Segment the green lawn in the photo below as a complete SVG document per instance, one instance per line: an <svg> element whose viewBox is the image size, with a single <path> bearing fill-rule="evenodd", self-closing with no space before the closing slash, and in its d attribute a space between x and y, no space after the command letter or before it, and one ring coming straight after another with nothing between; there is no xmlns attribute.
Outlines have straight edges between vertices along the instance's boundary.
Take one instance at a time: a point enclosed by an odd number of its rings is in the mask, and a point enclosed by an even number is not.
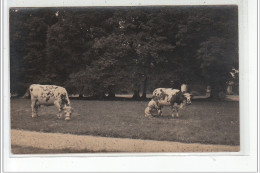
<svg viewBox="0 0 260 173"><path fill-rule="evenodd" d="M171 118L171 113L169 108L163 108L163 117L158 117L150 119L144 116L144 110L147 105L148 101L98 101L76 100L71 100L72 107L75 109L71 121L60 120L56 118L57 111L54 106L48 107L42 106L39 112L41 116L37 118L31 118L31 114L30 99L11 99L11 129L21 129L34 131L66 133L84 135L104 136L125 138L146 139L170 141L175 141L189 143L220 144L235 145L239 145L239 102L229 102L225 101L221 102L211 101L195 101L186 109L180 112L180 118Z"/></svg>

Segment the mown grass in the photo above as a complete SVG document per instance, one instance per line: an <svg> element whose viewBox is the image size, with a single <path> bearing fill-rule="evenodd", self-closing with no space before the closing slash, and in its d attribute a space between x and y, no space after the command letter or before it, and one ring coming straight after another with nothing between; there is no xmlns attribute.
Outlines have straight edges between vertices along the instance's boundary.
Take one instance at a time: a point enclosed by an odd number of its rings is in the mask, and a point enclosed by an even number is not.
<svg viewBox="0 0 260 173"><path fill-rule="evenodd" d="M11 129L21 129L34 131L66 133L82 135L88 135L114 137L141 139L147 139L165 141L175 141L187 143L219 144L234 145L239 145L239 102L215 101L194 101L187 109L180 111L180 118L171 118L171 113L169 108L163 108L163 117L148 118L144 117L144 110L149 101L103 101L71 100L72 107L74 108L74 113L70 121L61 120L56 117L57 111L54 106L48 107L42 106L39 111L41 116L36 118L31 118L30 99L11 99Z"/></svg>

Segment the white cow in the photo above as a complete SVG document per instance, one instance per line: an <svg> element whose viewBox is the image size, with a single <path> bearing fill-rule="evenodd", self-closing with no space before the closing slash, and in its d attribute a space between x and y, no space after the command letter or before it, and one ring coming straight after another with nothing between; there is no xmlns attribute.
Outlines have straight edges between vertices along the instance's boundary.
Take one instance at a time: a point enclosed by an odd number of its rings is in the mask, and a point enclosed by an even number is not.
<svg viewBox="0 0 260 173"><path fill-rule="evenodd" d="M161 108L164 106L171 106L172 110L172 117L175 117L175 111L176 113L176 117L179 117L178 111L179 107L180 109L184 108L184 106L191 104L191 94L182 92L181 91L177 89L167 88L158 88L153 91L153 96L154 104L155 102L157 107L158 105L158 114L161 115L162 113Z"/></svg>
<svg viewBox="0 0 260 173"><path fill-rule="evenodd" d="M66 89L62 87L53 85L48 85L32 84L29 88L29 92L26 93L25 96L29 95L30 92L31 97L32 118L39 116L38 113L38 109L40 105L50 106L55 105L57 108L59 112L57 115L58 119L62 118L62 112L66 113L65 114L65 120L70 120L71 114L72 114L72 110Z"/></svg>

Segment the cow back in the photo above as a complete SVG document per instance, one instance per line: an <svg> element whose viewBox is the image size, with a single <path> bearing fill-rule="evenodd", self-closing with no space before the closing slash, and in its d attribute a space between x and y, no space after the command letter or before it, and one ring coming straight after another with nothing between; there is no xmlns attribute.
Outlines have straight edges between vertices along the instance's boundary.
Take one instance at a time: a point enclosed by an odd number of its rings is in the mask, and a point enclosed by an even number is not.
<svg viewBox="0 0 260 173"><path fill-rule="evenodd" d="M162 106L167 106L175 104L173 103L181 104L184 100L185 99L182 92L181 91L177 89L167 88L158 88L154 90L153 95L153 99L157 101L158 101L159 105Z"/></svg>

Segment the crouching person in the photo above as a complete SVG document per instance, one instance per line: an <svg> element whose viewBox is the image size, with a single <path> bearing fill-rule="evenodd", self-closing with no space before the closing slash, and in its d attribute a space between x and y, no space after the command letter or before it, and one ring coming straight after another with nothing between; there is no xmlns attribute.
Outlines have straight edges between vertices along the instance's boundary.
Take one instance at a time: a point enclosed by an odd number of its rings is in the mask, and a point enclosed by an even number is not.
<svg viewBox="0 0 260 173"><path fill-rule="evenodd" d="M145 117L158 116L159 114L159 116L161 115L161 111L157 101L156 101L152 99L148 104L148 105L145 110Z"/></svg>
<svg viewBox="0 0 260 173"><path fill-rule="evenodd" d="M41 104L42 105L47 106L51 106L55 105L57 107L58 111L57 117L60 119L64 116L62 115L65 114L65 120L70 120L72 112L72 108L70 105L70 101L67 92L65 88L53 85L45 85L33 84L29 87L29 91L31 96L32 118L39 116L38 114L38 110Z"/></svg>

